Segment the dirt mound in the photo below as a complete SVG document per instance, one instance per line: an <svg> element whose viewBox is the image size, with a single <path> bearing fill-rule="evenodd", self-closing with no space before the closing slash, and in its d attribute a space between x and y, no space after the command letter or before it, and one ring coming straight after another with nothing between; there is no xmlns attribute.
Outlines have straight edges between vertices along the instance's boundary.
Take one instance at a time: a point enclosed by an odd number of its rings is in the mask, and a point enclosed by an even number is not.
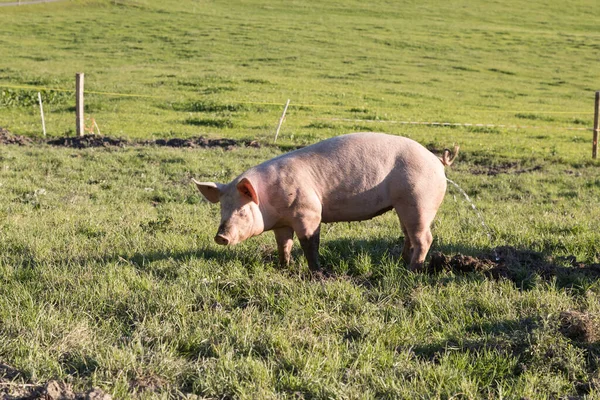
<svg viewBox="0 0 600 400"><path fill-rule="evenodd" d="M59 146L80 149L86 148L101 147L148 146L160 146L180 148L209 148L220 147L229 150L241 146L258 148L260 145L258 141L229 139L224 138L218 139L209 139L202 136L183 139L183 138L162 139L138 141L130 141L123 139L92 135L64 137L49 140L47 144L55 146Z"/></svg>
<svg viewBox="0 0 600 400"><path fill-rule="evenodd" d="M59 146L80 149L98 147L108 147L112 146L123 147L130 143L124 139L113 138L88 134L83 136L63 137L49 140L47 144L55 146Z"/></svg>
<svg viewBox="0 0 600 400"><path fill-rule="evenodd" d="M134 379L129 381L129 384L132 389L139 392L142 391L156 392L161 388L167 385L167 382L162 378L158 376L153 375L138 377Z"/></svg>
<svg viewBox="0 0 600 400"><path fill-rule="evenodd" d="M86 392L74 392L71 385L53 380L43 384L20 383L13 381L23 376L18 370L0 362L0 398L8 400L111 400L113 397L98 388L91 389Z"/></svg>
<svg viewBox="0 0 600 400"><path fill-rule="evenodd" d="M82 136L67 136L48 140L46 143L53 146L79 149L105 147L146 146L159 146L179 148L215 148L219 147L228 150L238 147L247 147L260 148L261 144L255 140L242 140L222 138L212 139L201 136L186 138L176 138L135 141L129 141L125 139L90 134ZM32 139L24 136L14 135L6 129L0 127L0 144L7 144L27 145L35 143Z"/></svg>
<svg viewBox="0 0 600 400"><path fill-rule="evenodd" d="M590 314L576 311L563 311L559 317L560 325L559 329L562 334L568 338L575 341L585 343L596 343L600 338L600 322Z"/></svg>
<svg viewBox="0 0 600 400"><path fill-rule="evenodd" d="M200 137L196 137L184 139L179 138L165 139L158 139L141 142L141 144L146 145L165 146L182 148L180 147L199 148L207 148L220 147L229 150L235 147L243 146L248 147L260 147L258 141L243 140L227 139L223 138L219 139L209 139L200 135Z"/></svg>
<svg viewBox="0 0 600 400"><path fill-rule="evenodd" d="M478 257L467 256L459 254L451 257L439 252L432 253L430 262L426 269L429 273L436 273L442 271L451 271L458 273L478 272L497 279L503 277L515 280L524 273L530 275L535 273L546 279L553 277L570 280L580 277L588 277L600 280L600 264L587 264L578 262L574 256L555 258L546 256L541 253L529 250L522 250L509 246L502 246L493 249L491 253Z"/></svg>
<svg viewBox="0 0 600 400"><path fill-rule="evenodd" d="M5 144L3 145L11 144L22 145L20 146L32 144L34 142L30 138L19 135L14 135L5 128L0 127L0 144Z"/></svg>
<svg viewBox="0 0 600 400"><path fill-rule="evenodd" d="M490 259L467 256L460 254L451 257L447 256L440 252L434 252L431 256L431 260L427 270L431 273L435 273L443 271L451 271L460 273L479 272L492 277L497 278L508 275L506 269Z"/></svg>

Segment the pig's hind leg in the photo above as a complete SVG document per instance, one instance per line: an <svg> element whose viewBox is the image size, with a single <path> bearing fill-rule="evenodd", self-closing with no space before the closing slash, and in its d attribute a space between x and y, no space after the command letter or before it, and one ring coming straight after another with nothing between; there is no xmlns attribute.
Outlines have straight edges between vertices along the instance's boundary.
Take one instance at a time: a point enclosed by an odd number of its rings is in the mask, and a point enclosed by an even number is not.
<svg viewBox="0 0 600 400"><path fill-rule="evenodd" d="M410 269L414 271L422 270L425 259L433 240L430 228L432 222L435 216L435 211L421 209L416 206L396 206L395 209L401 221L406 237L409 241L409 249L412 244L412 254L410 260ZM406 240L403 252L403 258L409 251L406 247Z"/></svg>

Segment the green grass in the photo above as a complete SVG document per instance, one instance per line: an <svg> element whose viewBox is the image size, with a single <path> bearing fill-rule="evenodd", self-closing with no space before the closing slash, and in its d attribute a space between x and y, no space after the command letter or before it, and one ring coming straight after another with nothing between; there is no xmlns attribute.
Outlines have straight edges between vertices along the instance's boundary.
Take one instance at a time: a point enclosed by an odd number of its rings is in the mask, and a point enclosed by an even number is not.
<svg viewBox="0 0 600 400"><path fill-rule="evenodd" d="M335 122L331 118L347 118L529 125L533 122L561 135L585 134L556 130L562 126L591 127L597 61L599 32L593 21L598 12L593 1L578 0L572 7L515 1L487 4L433 2L424 5L395 3L327 2L318 5L301 2L257 2L151 1L123 2L75 0L64 3L2 9L11 21L0 28L0 52L12 55L0 63L0 84L73 89L75 72L86 72L87 116L95 118L104 134L129 137L210 135L270 139L286 99L293 100L281 140L304 144L355 128L355 123ZM19 134L40 135L39 112L26 100L20 104L29 111L4 106L0 113L4 125ZM72 93L65 93L47 104L49 134L59 136L73 131ZM232 123L221 126L187 124L190 114L196 118L225 118ZM385 123L372 123L377 130L396 130L395 126ZM90 93L103 92L151 97L122 97ZM538 147L537 139L523 139L531 147ZM319 124L328 124L329 129L318 129ZM36 91L24 91L32 98ZM194 107L211 103L214 107Z"/></svg>
<svg viewBox="0 0 600 400"><path fill-rule="evenodd" d="M274 149L200 150L130 149L117 151L6 147L1 149L2 165L0 287L0 358L21 370L32 382L57 377L70 380L81 388L99 384L118 398L160 398L189 392L212 398L284 398L288 397L379 398L449 397L461 393L465 397L541 397L579 393L575 386L594 381L599 347L568 339L558 330L561 311L578 310L598 315L599 282L582 275L570 280L544 279L525 271L522 282L492 280L476 273L464 276L447 273L432 276L411 273L397 260L399 228L393 213L362 223L327 225L323 231L322 259L338 275L324 282L307 279L304 259L296 249L293 266L286 270L276 268L275 242L268 233L228 250L211 241L218 222L218 210L200 199L188 177L226 181L246 167L279 153ZM565 180L565 164L546 164L542 173L484 176L471 174L467 160L448 172L469 191L496 235L492 245L460 194L451 188L436 220L434 250L478 255L499 244L561 256L575 255L581 261L598 262L598 208L587 208L600 194L594 167L580 167Z"/></svg>
<svg viewBox="0 0 600 400"><path fill-rule="evenodd" d="M0 71L0 86L0 125L17 134L40 137L37 91L16 86L71 89L76 71L86 72L86 115L96 120L103 134L134 139L206 136L271 141L285 101L293 100L276 147L198 150L149 147L75 150L44 146L0 146L0 360L23 372L22 381L38 383L57 378L81 390L98 385L119 399L187 398L407 398L558 398L565 395L600 399L599 342L568 337L561 328L561 311L581 311L600 323L599 280L580 271L554 277L516 265L514 279L493 279L481 273L412 274L398 258L400 229L393 212L367 222L326 225L322 231L321 261L335 271L333 279L311 280L297 242L289 269L277 268L274 238L270 232L232 248L220 248L212 240L219 221L218 208L202 200L189 178L226 182L247 168L293 147L350 131L373 130L408 136L438 149L460 143L461 157L446 174L469 193L493 233L492 241L460 193L451 186L435 222L433 251L480 256L498 245L538 252L571 269L561 257L573 256L587 264L600 262L599 163L590 159L591 132L562 130L566 127L590 128L600 50L596 3L584 0L566 3L520 2L322 2L104 1L76 0L36 6L1 8ZM72 93L43 90L49 136L73 135L74 126ZM455 127L406 126L393 122L402 120L532 125L543 128ZM143 95L149 97L124 97L90 92Z"/></svg>

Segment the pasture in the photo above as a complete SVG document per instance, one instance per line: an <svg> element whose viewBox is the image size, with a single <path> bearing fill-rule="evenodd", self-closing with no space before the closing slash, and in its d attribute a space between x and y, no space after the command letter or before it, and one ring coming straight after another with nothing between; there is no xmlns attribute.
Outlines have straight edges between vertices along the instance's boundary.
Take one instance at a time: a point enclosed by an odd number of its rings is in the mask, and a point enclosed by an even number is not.
<svg viewBox="0 0 600 400"><path fill-rule="evenodd" d="M0 9L0 127L35 140L27 146L0 145L0 393L6 397L56 379L80 393L97 386L117 399L220 398L378 399L383 398L600 398L600 264L600 162L591 160L591 131L564 129L592 127L594 93L599 87L600 30L595 22L600 14L594 1L416 2L305 1L79 0ZM292 267L278 268L274 236L269 232L229 249L213 243L220 210L202 199L189 179L226 182L249 167L294 148L339 134L367 130L408 136L435 150L460 144L462 153L446 174L466 191L481 212L492 237L460 193L451 185L433 227L435 258L435 271L412 273L398 257L402 242L398 221L392 212L365 222L324 225L320 258L335 274L325 279L311 279L296 240ZM86 115L97 122L103 135L131 141L123 147L76 149L42 143L36 92L42 91L49 138L74 135L74 74L86 73ZM144 140L199 137L257 141L261 147L176 148L138 144ZM398 120L534 126L530 128L403 125ZM271 141L286 99L292 101L276 147Z"/></svg>

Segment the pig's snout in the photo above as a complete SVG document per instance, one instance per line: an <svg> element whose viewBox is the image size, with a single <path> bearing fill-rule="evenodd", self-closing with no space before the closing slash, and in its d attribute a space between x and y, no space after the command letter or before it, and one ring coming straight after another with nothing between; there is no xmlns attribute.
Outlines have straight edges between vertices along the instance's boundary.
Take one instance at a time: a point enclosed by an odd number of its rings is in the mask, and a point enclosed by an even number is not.
<svg viewBox="0 0 600 400"><path fill-rule="evenodd" d="M229 245L232 242L230 232L225 228L225 224L221 223L218 229L214 239L217 244L227 246L225 245Z"/></svg>
<svg viewBox="0 0 600 400"><path fill-rule="evenodd" d="M227 245L231 242L230 241L228 238L221 234L217 234L214 239L217 244L222 245Z"/></svg>

